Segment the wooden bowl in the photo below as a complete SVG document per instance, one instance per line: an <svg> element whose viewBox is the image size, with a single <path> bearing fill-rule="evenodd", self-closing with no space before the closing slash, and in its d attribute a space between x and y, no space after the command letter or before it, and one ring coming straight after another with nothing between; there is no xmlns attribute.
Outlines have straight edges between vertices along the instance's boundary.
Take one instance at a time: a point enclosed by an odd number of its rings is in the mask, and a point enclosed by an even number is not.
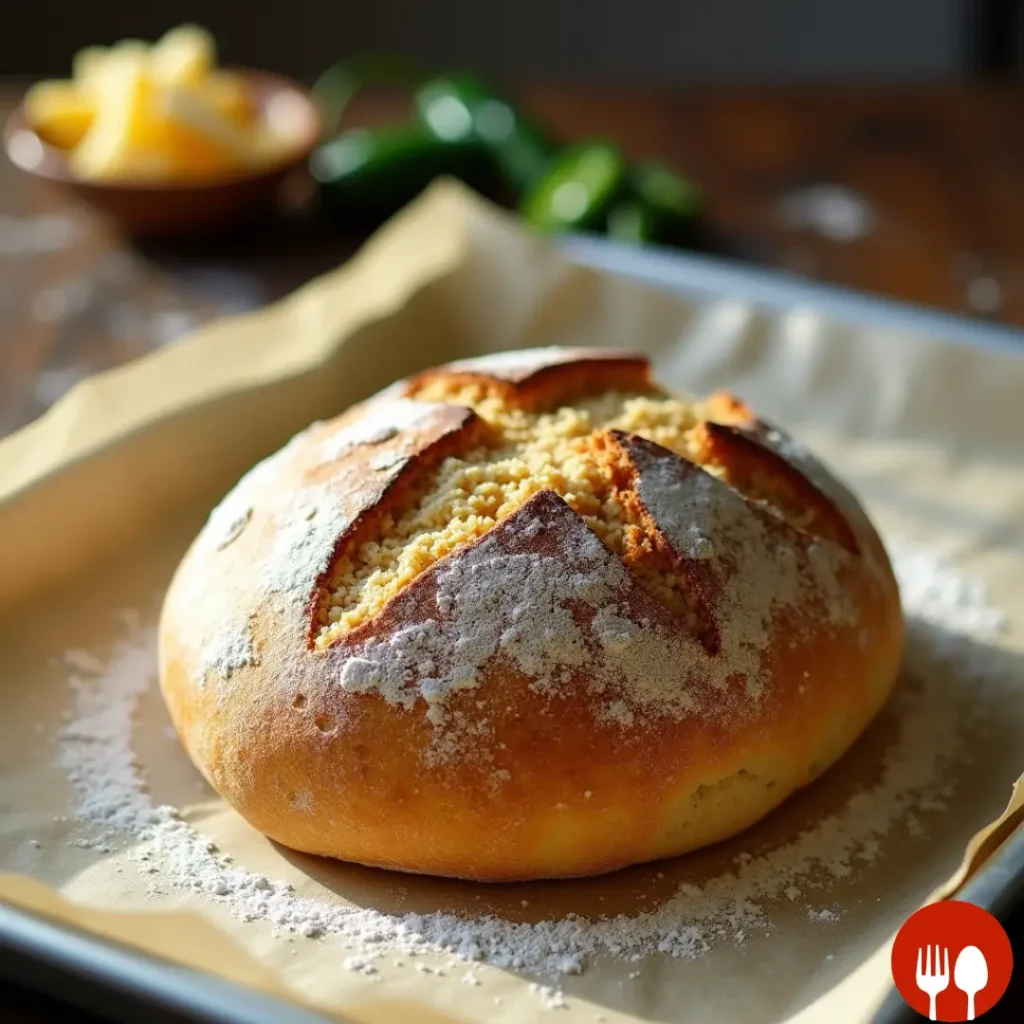
<svg viewBox="0 0 1024 1024"><path fill-rule="evenodd" d="M9 118L4 129L4 144L11 163L35 177L62 185L117 224L122 231L133 236L158 237L204 234L248 217L273 203L286 176L306 160L320 138L320 115L307 90L286 78L270 73L242 70L264 119L277 122L294 137L294 144L280 162L232 177L206 181L169 182L93 181L73 174L66 152L45 142L30 126L22 103Z"/></svg>

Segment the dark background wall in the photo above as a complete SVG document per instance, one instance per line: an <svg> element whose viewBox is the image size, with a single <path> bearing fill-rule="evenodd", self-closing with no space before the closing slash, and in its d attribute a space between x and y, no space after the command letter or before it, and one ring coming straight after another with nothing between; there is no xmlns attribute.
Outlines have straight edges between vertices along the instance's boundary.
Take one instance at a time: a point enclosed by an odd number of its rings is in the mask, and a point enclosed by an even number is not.
<svg viewBox="0 0 1024 1024"><path fill-rule="evenodd" d="M957 76L971 67L976 47L978 13L991 5L971 0L437 0L208 0L204 2L161 0L0 0L0 73L60 74L75 48L128 36L152 38L179 21L195 20L215 31L225 62L265 66L308 77L338 57L369 48L401 49L438 65L471 65L500 77L558 81L606 81L618 83L698 83L829 80L932 80Z"/></svg>

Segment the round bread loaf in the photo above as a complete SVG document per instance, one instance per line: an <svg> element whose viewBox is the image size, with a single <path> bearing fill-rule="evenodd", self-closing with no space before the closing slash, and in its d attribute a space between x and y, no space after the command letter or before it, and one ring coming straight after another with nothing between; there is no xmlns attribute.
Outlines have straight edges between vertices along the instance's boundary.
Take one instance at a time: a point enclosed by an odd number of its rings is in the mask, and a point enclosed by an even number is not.
<svg viewBox="0 0 1024 1024"><path fill-rule="evenodd" d="M585 875L691 850L744 830L839 759L883 704L896 679L904 632L896 585L882 543L855 499L809 454L726 393L697 401L671 396L652 382L643 357L608 350L546 349L458 362L402 381L331 422L315 424L245 476L212 515L178 569L166 599L160 633L161 685L175 726L195 763L218 792L262 833L294 849L370 865L472 879L506 880Z"/></svg>

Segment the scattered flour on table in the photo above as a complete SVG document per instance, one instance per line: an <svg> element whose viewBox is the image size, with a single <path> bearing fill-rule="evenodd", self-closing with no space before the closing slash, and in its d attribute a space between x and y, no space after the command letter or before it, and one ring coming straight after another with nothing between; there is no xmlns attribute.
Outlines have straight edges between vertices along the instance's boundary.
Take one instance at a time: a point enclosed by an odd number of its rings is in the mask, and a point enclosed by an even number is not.
<svg viewBox="0 0 1024 1024"><path fill-rule="evenodd" d="M17 260L31 258L39 254L63 251L71 247L81 234L82 222L78 217L65 214L43 214L24 217L0 214L0 257L10 257Z"/></svg>
<svg viewBox="0 0 1024 1024"><path fill-rule="evenodd" d="M840 920L840 915L834 911L826 908L817 910L812 907L807 907L807 916L809 920L822 923L827 922L834 922Z"/></svg>
<svg viewBox="0 0 1024 1024"><path fill-rule="evenodd" d="M93 653L67 652L73 713L60 735L59 761L76 792L74 815L86 825L92 846L116 848L131 839L130 856L163 892L170 886L214 900L239 919L269 921L277 930L312 937L334 937L354 954L343 962L346 969L371 974L374 961L385 955L439 953L550 978L581 972L595 957L610 956L634 962L655 953L694 959L722 942L741 943L754 931L770 929L773 901L806 901L810 890L825 895L832 879L845 879L883 855L882 840L897 823L911 821L920 833L922 812L941 808L952 787L942 767L958 743L961 723L977 701L979 686L1001 684L999 664L977 640L992 636L1004 623L979 587L958 577L942 559L922 551L893 549L910 626L906 664L917 684L899 688L899 733L886 754L877 784L852 796L842 811L816 823L787 844L757 856L740 854L733 869L699 886L686 883L655 911L592 921L575 915L537 923L518 923L490 916L465 918L443 913L395 916L300 896L290 885L239 868L172 807L155 805L148 794L144 770L130 743L136 702L155 685L153 632L136 628L102 662ZM806 914L814 922L831 922L838 916L833 910L807 905ZM562 997L558 989L537 989L546 1006L557 1007Z"/></svg>

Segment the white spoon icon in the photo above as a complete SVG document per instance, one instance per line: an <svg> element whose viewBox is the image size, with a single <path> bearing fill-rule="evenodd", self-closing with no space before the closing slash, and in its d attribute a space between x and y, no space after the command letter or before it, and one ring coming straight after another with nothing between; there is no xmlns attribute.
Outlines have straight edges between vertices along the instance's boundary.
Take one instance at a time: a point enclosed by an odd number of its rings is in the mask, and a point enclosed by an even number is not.
<svg viewBox="0 0 1024 1024"><path fill-rule="evenodd" d="M985 956L978 947L970 945L963 948L957 957L954 969L954 985L968 996L968 1021L975 1021L975 995L988 985L988 968Z"/></svg>

